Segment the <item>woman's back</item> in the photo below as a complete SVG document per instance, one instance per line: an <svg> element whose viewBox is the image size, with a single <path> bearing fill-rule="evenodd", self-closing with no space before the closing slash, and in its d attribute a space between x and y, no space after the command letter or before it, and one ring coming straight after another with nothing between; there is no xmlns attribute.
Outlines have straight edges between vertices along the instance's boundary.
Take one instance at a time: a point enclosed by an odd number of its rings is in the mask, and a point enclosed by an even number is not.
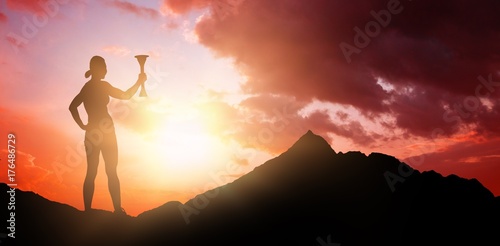
<svg viewBox="0 0 500 246"><path fill-rule="evenodd" d="M83 104L88 116L88 126L92 128L99 127L99 123L104 119L111 120L111 117L108 112L107 105L110 101L109 96L109 87L111 86L108 82L102 81L95 81L91 80L85 84L82 89L81 94L83 98Z"/></svg>

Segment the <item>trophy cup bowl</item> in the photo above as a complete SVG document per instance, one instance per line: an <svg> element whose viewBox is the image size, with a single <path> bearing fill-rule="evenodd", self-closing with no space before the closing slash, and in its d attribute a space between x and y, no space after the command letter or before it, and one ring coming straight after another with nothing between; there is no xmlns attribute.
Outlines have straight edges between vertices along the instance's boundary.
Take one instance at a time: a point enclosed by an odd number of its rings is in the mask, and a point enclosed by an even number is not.
<svg viewBox="0 0 500 246"><path fill-rule="evenodd" d="M135 57L137 60L140 66L140 70L141 74L144 74L144 67L146 60L148 56L149 55L136 55ZM142 97L147 97L147 95L144 84L145 83L141 84L141 88L139 96Z"/></svg>

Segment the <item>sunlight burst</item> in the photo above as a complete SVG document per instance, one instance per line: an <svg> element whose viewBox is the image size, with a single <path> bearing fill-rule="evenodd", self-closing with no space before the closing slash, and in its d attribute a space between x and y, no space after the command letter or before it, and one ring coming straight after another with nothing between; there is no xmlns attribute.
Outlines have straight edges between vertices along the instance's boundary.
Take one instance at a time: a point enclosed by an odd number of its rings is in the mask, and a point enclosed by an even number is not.
<svg viewBox="0 0 500 246"><path fill-rule="evenodd" d="M157 143L159 156L166 168L172 171L180 173L196 173L208 169L213 161L217 160L218 154L222 146L218 138L209 134L203 121L200 120L199 112L191 110L187 112L184 110L179 110L184 113L171 114L167 120L162 124L160 129L157 130L153 139Z"/></svg>

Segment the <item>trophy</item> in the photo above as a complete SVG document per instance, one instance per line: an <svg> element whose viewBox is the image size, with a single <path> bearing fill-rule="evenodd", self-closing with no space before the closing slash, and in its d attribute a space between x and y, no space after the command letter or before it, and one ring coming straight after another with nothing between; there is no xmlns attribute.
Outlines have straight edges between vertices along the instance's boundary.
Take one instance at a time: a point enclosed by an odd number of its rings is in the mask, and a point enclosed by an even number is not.
<svg viewBox="0 0 500 246"><path fill-rule="evenodd" d="M148 56L149 55L136 55L135 58L137 59L140 66L141 75L142 74L144 74L144 65ZM145 82L141 84L141 88L139 96L142 97L147 97L147 95L144 84Z"/></svg>

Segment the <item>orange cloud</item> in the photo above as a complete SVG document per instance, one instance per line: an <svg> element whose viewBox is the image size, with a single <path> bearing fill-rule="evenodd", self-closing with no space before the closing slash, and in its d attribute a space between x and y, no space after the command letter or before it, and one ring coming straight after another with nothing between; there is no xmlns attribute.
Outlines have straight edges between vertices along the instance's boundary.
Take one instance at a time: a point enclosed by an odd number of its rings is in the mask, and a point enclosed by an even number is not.
<svg viewBox="0 0 500 246"><path fill-rule="evenodd" d="M111 46L106 46L102 48L103 51L110 54L118 56L126 56L132 52L125 46L113 45L109 45Z"/></svg>
<svg viewBox="0 0 500 246"><path fill-rule="evenodd" d="M187 12L193 9L200 9L209 6L210 2L213 2L209 0L163 0L161 8L162 12L166 13L171 12L175 13L176 14L182 14Z"/></svg>

